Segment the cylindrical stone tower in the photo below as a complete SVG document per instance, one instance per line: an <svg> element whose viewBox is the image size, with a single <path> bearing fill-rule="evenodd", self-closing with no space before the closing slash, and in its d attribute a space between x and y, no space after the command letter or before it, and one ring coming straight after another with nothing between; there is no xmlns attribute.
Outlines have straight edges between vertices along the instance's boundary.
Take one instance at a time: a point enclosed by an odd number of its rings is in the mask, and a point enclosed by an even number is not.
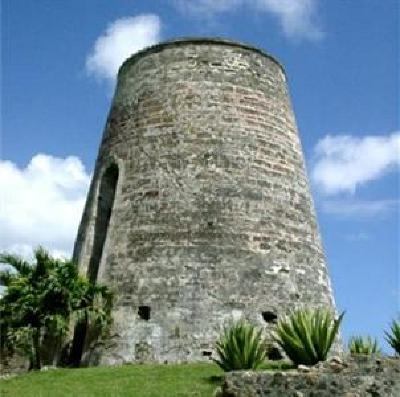
<svg viewBox="0 0 400 397"><path fill-rule="evenodd" d="M206 359L211 355L216 338L225 324L242 316L268 329L280 314L300 305L335 307L306 173L302 151L282 66L272 57L261 50L247 45L220 39L182 39L162 43L142 50L126 60L119 71L117 87L96 163L94 175L76 242L74 256L82 273L111 286L115 292L114 322L109 340L100 347L86 346L86 359L90 362L116 363L136 360L179 361Z"/></svg>

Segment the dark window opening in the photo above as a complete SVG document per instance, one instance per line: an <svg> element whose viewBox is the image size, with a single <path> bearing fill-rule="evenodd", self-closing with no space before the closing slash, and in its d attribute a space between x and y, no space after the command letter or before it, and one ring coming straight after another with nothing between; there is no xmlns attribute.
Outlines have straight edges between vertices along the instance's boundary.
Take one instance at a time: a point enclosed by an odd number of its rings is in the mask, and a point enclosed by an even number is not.
<svg viewBox="0 0 400 397"><path fill-rule="evenodd" d="M278 361L283 359L283 357L280 351L277 347L272 347L268 352L268 359L275 361Z"/></svg>
<svg viewBox="0 0 400 397"><path fill-rule="evenodd" d="M204 357L210 357L212 356L212 352L210 351L203 351L202 354Z"/></svg>
<svg viewBox="0 0 400 397"><path fill-rule="evenodd" d="M271 311L263 311L262 314L262 316L265 322L270 323L275 323L277 321L277 317L276 313L275 313Z"/></svg>
<svg viewBox="0 0 400 397"><path fill-rule="evenodd" d="M150 315L151 309L149 306L139 306L138 313L139 317L144 320L148 321L150 319Z"/></svg>
<svg viewBox="0 0 400 397"><path fill-rule="evenodd" d="M208 221L208 223L207 221L208 227L213 227L213 222L212 221Z"/></svg>
<svg viewBox="0 0 400 397"><path fill-rule="evenodd" d="M100 184L97 206L97 212L96 216L94 238L92 252L89 264L88 273L88 277L92 282L96 282L100 263L103 252L104 244L106 240L108 228L114 203L116 189L119 173L118 166L115 163L107 168L102 177Z"/></svg>
<svg viewBox="0 0 400 397"><path fill-rule="evenodd" d="M148 191L145 193L145 197L155 198L159 196L159 191Z"/></svg>

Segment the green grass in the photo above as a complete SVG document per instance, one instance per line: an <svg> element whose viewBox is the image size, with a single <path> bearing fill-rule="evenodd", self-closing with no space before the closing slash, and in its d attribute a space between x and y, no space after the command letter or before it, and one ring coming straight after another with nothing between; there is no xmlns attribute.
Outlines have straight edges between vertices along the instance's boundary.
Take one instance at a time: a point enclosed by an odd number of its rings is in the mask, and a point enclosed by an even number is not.
<svg viewBox="0 0 400 397"><path fill-rule="evenodd" d="M0 397L123 397L199 397L212 396L214 391L221 383L223 373L216 364L203 364L159 365L127 365L116 367L104 367L77 369L58 369L45 372L34 372L7 379L0 380Z"/></svg>
<svg viewBox="0 0 400 397"><path fill-rule="evenodd" d="M53 369L42 372L33 372L6 379L0 380L0 397L135 397L211 397L217 387L221 385L224 372L214 363L198 363L196 364L158 364L128 365L112 367L97 367L77 369ZM286 370L293 368L292 364L283 361L279 362L266 361L259 370Z"/></svg>
<svg viewBox="0 0 400 397"><path fill-rule="evenodd" d="M262 364L261 365L258 370L283 371L290 370L296 368L296 367L293 363L286 361L281 360L283 361L266 361Z"/></svg>

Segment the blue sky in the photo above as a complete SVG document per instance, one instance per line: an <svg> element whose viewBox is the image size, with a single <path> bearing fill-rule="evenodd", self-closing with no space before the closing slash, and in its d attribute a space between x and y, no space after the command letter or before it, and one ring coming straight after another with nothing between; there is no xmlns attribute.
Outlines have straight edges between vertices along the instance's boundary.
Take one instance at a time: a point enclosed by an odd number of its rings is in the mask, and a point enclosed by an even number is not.
<svg viewBox="0 0 400 397"><path fill-rule="evenodd" d="M2 82L0 189L2 204L0 211L0 248L24 251L41 242L56 253L69 254L72 246L112 95L116 67L126 56L148 44L178 36L221 36L247 42L263 48L278 58L286 68L294 108L305 154L322 236L339 309L347 310L343 330L345 338L355 333L376 335L383 343L382 330L400 309L399 240L399 160L400 156L399 115L399 2L395 0L342 1L296 0L73 0L65 1L43 0L3 0L1 4Z"/></svg>

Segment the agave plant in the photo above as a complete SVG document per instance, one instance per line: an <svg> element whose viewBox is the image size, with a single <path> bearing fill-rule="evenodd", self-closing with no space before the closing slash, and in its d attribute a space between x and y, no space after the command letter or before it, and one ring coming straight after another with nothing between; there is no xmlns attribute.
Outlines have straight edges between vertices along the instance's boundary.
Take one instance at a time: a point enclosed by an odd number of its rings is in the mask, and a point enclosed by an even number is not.
<svg viewBox="0 0 400 397"><path fill-rule="evenodd" d="M259 330L253 325L243 320L242 320L225 329L223 333L216 343L216 351L218 355L218 359L213 360L225 371L248 369L256 369L264 362L266 355L266 350L261 335L261 330Z"/></svg>
<svg viewBox="0 0 400 397"><path fill-rule="evenodd" d="M385 337L387 341L395 351L397 355L400 355L400 321L393 320L391 324L391 326L390 331L385 331Z"/></svg>
<svg viewBox="0 0 400 397"><path fill-rule="evenodd" d="M380 349L378 346L377 338L373 339L370 336L366 337L358 336L354 336L349 339L348 348L352 355L365 355L369 356L373 354L380 354Z"/></svg>
<svg viewBox="0 0 400 397"><path fill-rule="evenodd" d="M276 341L292 361L296 364L313 365L320 361L326 360L329 351L338 332L340 324L344 315L344 311L336 320L333 313L326 309L299 309L281 318L278 322L274 337Z"/></svg>

